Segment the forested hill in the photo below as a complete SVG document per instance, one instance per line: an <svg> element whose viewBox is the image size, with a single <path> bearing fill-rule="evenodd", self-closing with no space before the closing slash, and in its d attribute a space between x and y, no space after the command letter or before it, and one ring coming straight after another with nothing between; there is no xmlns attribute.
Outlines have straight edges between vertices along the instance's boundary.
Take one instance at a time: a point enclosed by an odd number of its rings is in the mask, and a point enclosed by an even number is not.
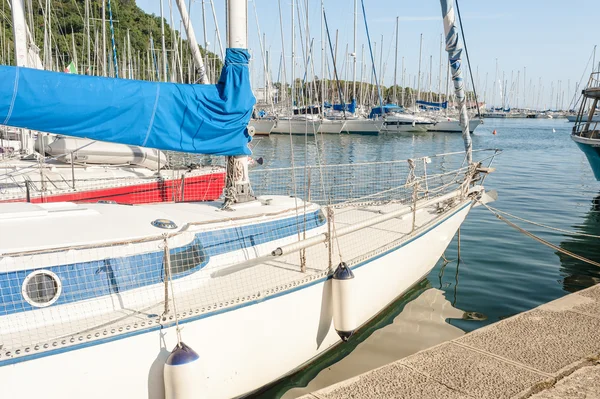
<svg viewBox="0 0 600 399"><path fill-rule="evenodd" d="M40 50L40 58L48 64L47 50L48 46L44 46L45 27L49 27L52 35L52 61L53 69L64 70L71 61L77 61L78 73L84 73L91 66L92 73L99 74L102 60L102 0L88 0L90 5L89 18L91 65L87 65L88 53L88 42L86 30L86 11L85 0L26 0L26 20L30 29L34 26L32 30L35 42ZM161 22L159 16L146 13L136 5L135 0L111 0L111 5L116 49L119 69L130 66L136 69L136 79L156 79L156 70L162 70ZM14 51L12 37L12 23L10 11L6 0L0 0L1 4L0 8L2 29L0 37L0 62L4 64L14 64ZM107 5L106 16L106 27L107 69L109 75L113 75L114 67L109 20L109 11ZM189 74L191 58L187 41L180 42L180 34L176 32L180 56L183 61L181 70ZM165 6L165 41L168 52L169 66L172 62L173 34L169 24L169 8ZM220 72L222 61L210 51L207 56L210 69ZM50 20L46 19L46 6L50 4ZM128 52L127 35L128 30L131 49ZM174 23L179 29L179 19ZM75 43L75 55L73 49L73 38ZM199 16L192 15L192 19ZM30 10L27 5L32 5ZM151 37L153 44L151 48Z"/></svg>

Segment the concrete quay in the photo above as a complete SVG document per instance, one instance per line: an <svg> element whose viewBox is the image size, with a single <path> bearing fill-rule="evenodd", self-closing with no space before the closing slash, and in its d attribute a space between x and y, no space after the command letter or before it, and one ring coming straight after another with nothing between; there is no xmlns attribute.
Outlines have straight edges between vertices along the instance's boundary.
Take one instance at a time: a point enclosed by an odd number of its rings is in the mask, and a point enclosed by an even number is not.
<svg viewBox="0 0 600 399"><path fill-rule="evenodd" d="M522 398L543 399L566 398L600 398L600 284L566 296L528 311L485 327L455 339L422 351L392 363L304 396L300 399L321 399L444 398Z"/></svg>

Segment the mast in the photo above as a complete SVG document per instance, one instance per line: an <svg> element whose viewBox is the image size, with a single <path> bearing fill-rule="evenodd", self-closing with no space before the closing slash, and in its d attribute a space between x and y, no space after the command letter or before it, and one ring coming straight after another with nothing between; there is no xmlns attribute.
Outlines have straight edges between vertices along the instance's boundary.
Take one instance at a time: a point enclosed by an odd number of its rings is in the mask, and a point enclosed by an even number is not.
<svg viewBox="0 0 600 399"><path fill-rule="evenodd" d="M364 20L367 37L367 41L368 41L371 59L372 69L372 79L374 79L377 90L378 97L380 106L381 115L383 116L384 109L383 106L383 101L380 90L379 83L377 77L375 61L375 57L371 48L371 41L368 27L367 20L366 12L364 4L364 0L361 0L362 11Z"/></svg>
<svg viewBox="0 0 600 399"><path fill-rule="evenodd" d="M53 66L52 45L52 34L51 11L51 0L47 0L47 6L46 10L48 29L48 66L49 70L54 70Z"/></svg>
<svg viewBox="0 0 600 399"><path fill-rule="evenodd" d="M90 34L90 16L89 9L90 7L89 0L85 0L85 30L86 34L87 52L87 68L89 72L90 76L91 74L91 48L90 43L91 39Z"/></svg>
<svg viewBox="0 0 600 399"><path fill-rule="evenodd" d="M130 35L130 31L131 30L127 29L127 51L128 57L127 55L128 62L127 60L128 72L128 77L129 79L133 79L133 72L132 61L131 46Z"/></svg>
<svg viewBox="0 0 600 399"><path fill-rule="evenodd" d="M384 79L383 74L383 61L384 37L382 33L381 38L380 50L379 70L379 75L381 80L381 84L383 84Z"/></svg>
<svg viewBox="0 0 600 399"><path fill-rule="evenodd" d="M204 84L208 84L208 76L207 78L204 62L202 58L193 27L192 27L186 5L185 4L185 0L176 0L177 5L180 12L180 15L185 29L193 60L195 65L198 70L200 83Z"/></svg>
<svg viewBox="0 0 600 399"><path fill-rule="evenodd" d="M434 100L432 98L432 55L430 55L430 59L429 64L430 64L429 73L429 84L428 95L429 101L430 101Z"/></svg>
<svg viewBox="0 0 600 399"><path fill-rule="evenodd" d="M162 62L163 66L162 71L163 79L162 79L165 83L167 80L167 57L165 39L164 15L163 6L163 0L160 0L160 6L161 28L161 38Z"/></svg>
<svg viewBox="0 0 600 399"><path fill-rule="evenodd" d="M110 0L108 0L109 18L110 28L113 57L114 65L115 77L117 78L119 77L118 70L117 52L116 50L115 39L113 21L111 4Z"/></svg>
<svg viewBox="0 0 600 399"><path fill-rule="evenodd" d="M283 25L283 18L281 8L281 0L278 0L279 15L280 27L281 42L282 48L282 68L283 76L282 83L280 87L280 92L278 96L282 101L286 100L287 94L287 86L286 88L287 80L286 68L285 51L285 45Z"/></svg>
<svg viewBox="0 0 600 399"><path fill-rule="evenodd" d="M106 66L107 68L106 51L106 15L105 11L106 5L106 0L102 0L102 45L103 45L102 49L103 53L102 58L102 72L104 77L108 76L107 75L107 71Z"/></svg>
<svg viewBox="0 0 600 399"><path fill-rule="evenodd" d="M439 68L439 73L438 92L438 101L441 105L442 101L442 58L443 40L443 36L441 33L440 38L440 54L439 61L440 59Z"/></svg>
<svg viewBox="0 0 600 399"><path fill-rule="evenodd" d="M450 67L452 71L452 78L455 90L455 96L458 103L460 122L466 155L466 161L470 164L472 161L472 144L469 129L469 120L466 106L461 65L462 46L460 44L457 26L456 25L453 0L440 0L446 40L446 49L448 53Z"/></svg>
<svg viewBox="0 0 600 399"><path fill-rule="evenodd" d="M416 100L419 101L420 99L420 92L421 86L420 88L421 80L421 71L422 53L422 49L423 35L421 32L420 37L419 58L418 68L417 89L417 95ZM417 108L417 105L415 102L415 112Z"/></svg>
<svg viewBox="0 0 600 399"><path fill-rule="evenodd" d="M268 66L266 56L266 38L264 32L261 40L261 34L258 17L255 1L253 5L256 23L257 31L260 46L261 58L263 63L264 93L265 102L270 104L271 102L270 97L269 86L268 73L267 75Z"/></svg>
<svg viewBox="0 0 600 399"><path fill-rule="evenodd" d="M78 67L77 52L75 44L74 33L73 28L71 28L72 34L71 36L72 40L72 46L73 56L73 60L72 60L75 65L76 70L76 72Z"/></svg>
<svg viewBox="0 0 600 399"><path fill-rule="evenodd" d="M13 32L15 51L15 61L17 66L22 67L27 67L28 65L27 36L23 0L12 0L12 10Z"/></svg>
<svg viewBox="0 0 600 399"><path fill-rule="evenodd" d="M397 77L398 45L398 32L399 22L399 18L397 15L396 19L395 40L395 47L394 68L394 87L393 91L394 95L394 103L398 104L397 103Z"/></svg>
<svg viewBox="0 0 600 399"><path fill-rule="evenodd" d="M405 74L406 76L405 64L404 55L402 58L402 88L401 97L402 105L404 108L405 102Z"/></svg>
<svg viewBox="0 0 600 399"><path fill-rule="evenodd" d="M294 12L295 4L295 0L292 0L291 3L291 84L292 82L291 89L291 105L292 111L294 106L295 98L295 16Z"/></svg>
<svg viewBox="0 0 600 399"><path fill-rule="evenodd" d="M364 50L364 44L362 44L361 47L361 65L360 86L360 104L364 106L364 97L363 93L364 87L364 73L365 69Z"/></svg>
<svg viewBox="0 0 600 399"><path fill-rule="evenodd" d="M324 116L325 94L325 36L324 17L325 13L324 6L324 1L322 0L321 1L321 60L321 108L320 112L322 117Z"/></svg>
<svg viewBox="0 0 600 399"><path fill-rule="evenodd" d="M356 56L357 49L356 44L357 46L357 0L354 0L354 18L353 25L354 23L353 30L353 50L352 54L353 60L353 77L352 98L356 100L356 67L357 61L356 63L357 54Z"/></svg>
<svg viewBox="0 0 600 399"><path fill-rule="evenodd" d="M206 19L205 8L205 0L202 0L201 6L202 12L203 29L204 45L204 52L205 50L204 59L204 64L210 66L208 59L208 53L209 43L207 39ZM210 68L208 68L206 72L207 73L207 77L209 81L211 80L210 73Z"/></svg>
<svg viewBox="0 0 600 399"><path fill-rule="evenodd" d="M231 204L251 201L255 199L250 187L248 168L248 156L244 155L226 156L227 163L226 182L224 208L230 208ZM247 0L227 0L227 47L247 49Z"/></svg>
<svg viewBox="0 0 600 399"><path fill-rule="evenodd" d="M210 0L213 18L215 25L216 32L216 36L218 41L221 58L222 56L223 60L225 56L222 43L221 40L218 22L216 15L214 4L213 0Z"/></svg>
<svg viewBox="0 0 600 399"><path fill-rule="evenodd" d="M170 72L172 82L178 82L176 72L177 72L178 52L177 37L174 23L173 10L172 0L169 0L169 12L170 20L171 36L172 40L171 45L171 74ZM129 35L129 29L128 32Z"/></svg>
<svg viewBox="0 0 600 399"><path fill-rule="evenodd" d="M498 83L498 60L496 57L496 65L494 81L494 86L495 88ZM493 99L492 103L494 108L497 107L496 101L497 89L494 89ZM492 111L494 111L493 109Z"/></svg>

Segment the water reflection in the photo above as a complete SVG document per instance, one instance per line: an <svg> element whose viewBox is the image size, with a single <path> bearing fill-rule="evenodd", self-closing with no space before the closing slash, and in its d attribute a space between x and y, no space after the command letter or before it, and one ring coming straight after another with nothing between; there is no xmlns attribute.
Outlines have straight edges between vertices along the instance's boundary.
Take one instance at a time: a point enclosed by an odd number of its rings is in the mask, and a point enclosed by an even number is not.
<svg viewBox="0 0 600 399"><path fill-rule="evenodd" d="M357 345L355 349L347 356L338 362L323 370L304 388L295 388L285 393L281 399L291 399L328 386L390 363L424 349L463 335L463 331L445 322L449 318L463 318L463 312L452 307L449 301L445 299L443 291L434 288L430 288L421 293L417 298L407 304L399 315L394 318L392 323L374 332L369 338Z"/></svg>
<svg viewBox="0 0 600 399"><path fill-rule="evenodd" d="M560 271L564 275L563 284L564 291L574 292L591 286L600 283L600 268L564 254L556 252L560 259L561 265ZM579 235L568 235L566 239L560 244L561 248L582 256L587 258L596 262L600 262L600 239L598 238ZM577 225L573 226L573 230L583 234L600 236L600 193L592 201L591 207L585 216L581 225Z"/></svg>
<svg viewBox="0 0 600 399"><path fill-rule="evenodd" d="M455 338L464 334L462 330L447 323L447 319L459 319L464 317L464 312L453 307L451 303L446 299L442 290L433 288L429 280L425 279L403 296L399 298L367 326L360 331L348 343L338 346L307 367L255 396L259 398L275 398L292 399L347 379L397 360L442 342Z"/></svg>

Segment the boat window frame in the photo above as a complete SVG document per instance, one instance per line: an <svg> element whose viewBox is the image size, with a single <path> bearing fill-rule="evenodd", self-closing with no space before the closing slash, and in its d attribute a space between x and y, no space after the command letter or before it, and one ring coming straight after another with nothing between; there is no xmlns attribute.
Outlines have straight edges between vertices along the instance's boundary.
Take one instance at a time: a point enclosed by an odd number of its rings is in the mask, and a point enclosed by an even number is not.
<svg viewBox="0 0 600 399"><path fill-rule="evenodd" d="M27 303L36 308L44 308L53 305L60 297L62 293L62 283L58 275L51 271L47 269L40 269L30 272L24 279L21 288L21 292L22 296ZM54 296L49 301L43 302L38 302L33 299L29 294L27 289L29 283L32 279L39 275L46 275L50 277L53 281L55 285L56 290Z"/></svg>

